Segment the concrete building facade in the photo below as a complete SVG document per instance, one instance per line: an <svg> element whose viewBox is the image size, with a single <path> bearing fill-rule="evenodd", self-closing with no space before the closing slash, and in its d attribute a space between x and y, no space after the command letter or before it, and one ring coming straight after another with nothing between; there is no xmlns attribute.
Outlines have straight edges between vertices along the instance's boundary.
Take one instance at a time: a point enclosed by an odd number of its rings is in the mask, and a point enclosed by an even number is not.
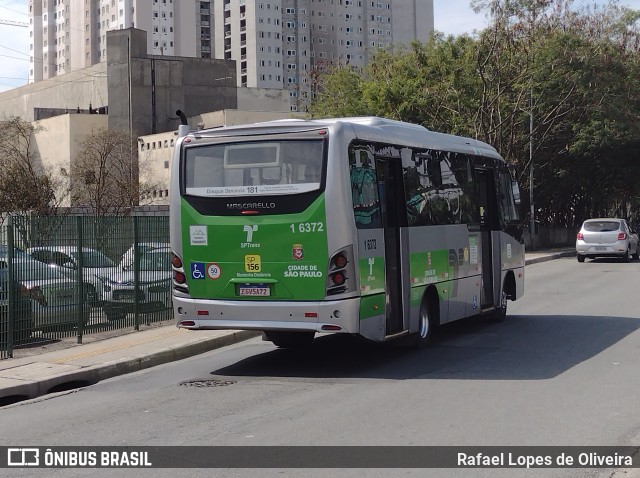
<svg viewBox="0 0 640 478"><path fill-rule="evenodd" d="M328 66L337 64L364 67L378 49L406 45L415 40L426 42L434 30L433 0L241 0L213 0L214 38L213 47L215 58L235 59L239 86L275 88L281 85L290 93L292 110L302 110L308 105L314 90L314 75Z"/></svg>
<svg viewBox="0 0 640 478"><path fill-rule="evenodd" d="M28 10L29 18L31 59L29 77L30 82L40 81L106 61L107 55L106 32L113 30L137 28L148 32L147 51L150 55L185 56L199 56L196 46L197 37L194 33L197 1L190 0L29 0Z"/></svg>
<svg viewBox="0 0 640 478"><path fill-rule="evenodd" d="M156 57L171 56L236 60L233 82L240 87L287 89L292 110L305 110L313 94L314 75L331 64L348 64L362 68L377 49L409 44L412 40L427 41L434 28L433 0L130 0L29 0L31 65L29 79L34 82L107 61L107 31L122 30L134 27L147 32L145 53Z"/></svg>

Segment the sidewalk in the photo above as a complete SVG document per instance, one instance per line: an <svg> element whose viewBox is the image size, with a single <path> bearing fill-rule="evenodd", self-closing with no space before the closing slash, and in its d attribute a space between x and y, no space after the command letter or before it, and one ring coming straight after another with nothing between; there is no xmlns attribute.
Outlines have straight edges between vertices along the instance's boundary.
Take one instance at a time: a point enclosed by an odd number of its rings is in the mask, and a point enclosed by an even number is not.
<svg viewBox="0 0 640 478"><path fill-rule="evenodd" d="M261 335L254 331L191 331L177 328L172 324L146 330L56 350L15 358L0 360L0 406L52 393L94 384L102 380L185 358ZM551 251L526 253L526 265L575 255L575 249L560 249Z"/></svg>

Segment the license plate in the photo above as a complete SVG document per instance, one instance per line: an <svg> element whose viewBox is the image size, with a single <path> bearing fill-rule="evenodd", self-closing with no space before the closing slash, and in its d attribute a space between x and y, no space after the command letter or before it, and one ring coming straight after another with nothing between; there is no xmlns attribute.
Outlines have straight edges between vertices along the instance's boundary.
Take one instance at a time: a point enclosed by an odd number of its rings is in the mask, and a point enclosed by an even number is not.
<svg viewBox="0 0 640 478"><path fill-rule="evenodd" d="M595 249L597 251L605 251L606 249L606 247L600 246L596 246Z"/></svg>
<svg viewBox="0 0 640 478"><path fill-rule="evenodd" d="M268 286L239 286L239 296L270 296L270 290Z"/></svg>

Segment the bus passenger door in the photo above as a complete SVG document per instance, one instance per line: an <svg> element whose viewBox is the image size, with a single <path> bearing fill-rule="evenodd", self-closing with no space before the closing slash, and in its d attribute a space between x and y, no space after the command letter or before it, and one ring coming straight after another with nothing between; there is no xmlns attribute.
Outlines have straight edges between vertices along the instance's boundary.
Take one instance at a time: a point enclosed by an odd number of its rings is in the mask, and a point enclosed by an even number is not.
<svg viewBox="0 0 640 478"><path fill-rule="evenodd" d="M380 201L381 215L384 241L385 273L385 338L400 333L409 327L404 325L404 318L408 318L407 307L403 297L408 296L408 242L406 226L403 231L401 227L406 225L406 218L404 188L402 177L402 167L400 158L384 158L376 157L376 171Z"/></svg>
<svg viewBox="0 0 640 478"><path fill-rule="evenodd" d="M493 237L492 230L496 230L499 219L498 214L496 196L496 186L492 170L486 169L476 169L476 173L478 189L478 195L480 219L480 245L482 257L482 276L481 303L481 308L486 308L494 306L494 258ZM499 247L495 249L499 251Z"/></svg>

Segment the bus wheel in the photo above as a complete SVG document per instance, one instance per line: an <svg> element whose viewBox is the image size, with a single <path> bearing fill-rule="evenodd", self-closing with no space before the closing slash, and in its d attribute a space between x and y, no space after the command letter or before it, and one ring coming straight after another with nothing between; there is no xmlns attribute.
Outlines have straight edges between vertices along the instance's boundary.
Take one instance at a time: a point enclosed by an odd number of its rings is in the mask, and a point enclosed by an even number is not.
<svg viewBox="0 0 640 478"><path fill-rule="evenodd" d="M315 332L302 332L280 331L265 331L266 338L274 343L278 348L302 348L311 344L314 338Z"/></svg>
<svg viewBox="0 0 640 478"><path fill-rule="evenodd" d="M502 295L501 293L500 303L498 307L492 312L491 319L495 322L503 322L506 318L508 296L503 287Z"/></svg>
<svg viewBox="0 0 640 478"><path fill-rule="evenodd" d="M418 333L412 334L413 338L413 345L419 348L425 347L429 343L435 328L438 324L437 309L438 311L438 302L433 293L424 296L420 309L418 328Z"/></svg>

